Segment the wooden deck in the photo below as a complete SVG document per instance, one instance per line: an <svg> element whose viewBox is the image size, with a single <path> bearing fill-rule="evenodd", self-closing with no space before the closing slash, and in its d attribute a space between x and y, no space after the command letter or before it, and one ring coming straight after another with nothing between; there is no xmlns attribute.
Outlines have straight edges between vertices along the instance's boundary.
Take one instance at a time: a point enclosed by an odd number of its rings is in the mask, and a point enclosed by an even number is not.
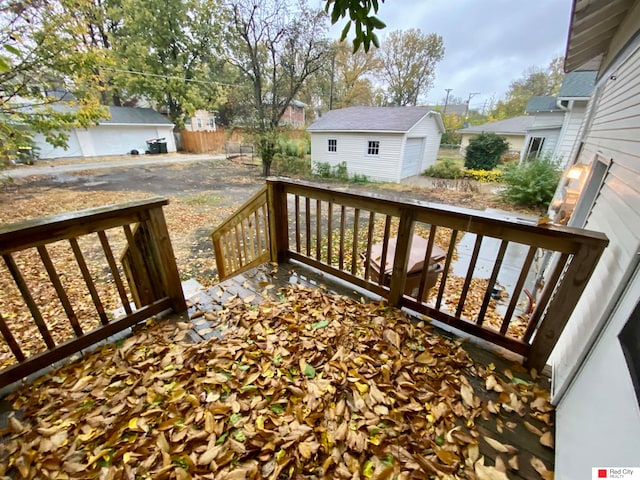
<svg viewBox="0 0 640 480"><path fill-rule="evenodd" d="M279 289L292 284L301 284L312 288L324 287L329 292L352 297L375 300L380 298L364 290L355 290L353 286L305 266L291 263L275 264L269 263L246 271L190 298L187 302L193 325L191 336L192 341L204 341L213 337L224 338L225 326L218 323L212 312L222 309L224 304L237 297L248 303L258 304L267 296L277 296ZM553 429L554 412L549 412L551 426L540 420L540 414L532 415L528 406L523 416L515 412L508 412L502 409L499 414L477 419L476 425L480 434L480 454L486 457L486 465L494 465L498 455L506 463L514 454L499 453L487 442L486 437L517 448L518 471L508 470L508 477L515 479L533 479L542 477L532 466L532 459L536 458L542 461L548 470L554 471L554 450L542 445L538 434L531 432L537 429L541 432ZM511 374L526 382L537 383L538 387L548 391L550 383L548 375L541 375L535 381L521 363L522 357L480 340L468 340L464 347L478 368L494 369L495 375L508 382ZM486 391L483 379L479 377L469 377L470 382L483 402L498 402L498 393ZM461 338L454 333L435 326L433 331L449 339Z"/></svg>

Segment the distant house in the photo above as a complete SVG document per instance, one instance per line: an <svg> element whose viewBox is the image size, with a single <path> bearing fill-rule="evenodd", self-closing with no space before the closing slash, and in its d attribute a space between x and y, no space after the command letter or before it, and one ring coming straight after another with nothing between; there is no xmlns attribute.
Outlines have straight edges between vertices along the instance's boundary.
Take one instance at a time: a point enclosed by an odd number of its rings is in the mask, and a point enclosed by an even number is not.
<svg viewBox="0 0 640 480"><path fill-rule="evenodd" d="M110 119L101 120L98 125L87 128L77 128L67 132L69 136L67 149L52 146L47 143L43 135L37 133L34 137L34 143L40 158L75 157L86 157L129 154L133 149L143 154L147 147L146 141L151 139L164 138L167 144L167 152L176 152L176 147L173 132L174 124L163 115L149 108L119 107L109 107Z"/></svg>
<svg viewBox="0 0 640 480"><path fill-rule="evenodd" d="M591 71L569 72L565 77L557 97L532 97L526 107L525 112L534 117L534 121L528 129L525 144L521 154L521 160L542 155L548 157L564 166L569 162L578 132L586 111L588 101L593 91L597 72Z"/></svg>
<svg viewBox="0 0 640 480"><path fill-rule="evenodd" d="M216 116L214 111L200 110L196 110L193 117L185 119L185 130L190 131L216 131Z"/></svg>
<svg viewBox="0 0 640 480"><path fill-rule="evenodd" d="M471 139L476 137L481 133L494 133L503 136L508 142L510 146L509 149L512 152L521 152L524 145L527 130L533 121L533 117L527 116L520 116L504 120L477 125L457 130L462 136L461 141L461 151L464 152Z"/></svg>
<svg viewBox="0 0 640 480"><path fill-rule="evenodd" d="M348 173L365 175L372 180L398 182L402 179L419 174L435 162L442 134L445 130L440 114L423 107L351 107L327 112L306 129L311 133L311 157L313 164L328 163L333 166L346 161Z"/></svg>
<svg viewBox="0 0 640 480"><path fill-rule="evenodd" d="M306 126L305 125L306 120L305 115L305 110L308 106L304 103L296 100L292 100L286 109L280 121L280 125L285 126L290 126L298 128Z"/></svg>

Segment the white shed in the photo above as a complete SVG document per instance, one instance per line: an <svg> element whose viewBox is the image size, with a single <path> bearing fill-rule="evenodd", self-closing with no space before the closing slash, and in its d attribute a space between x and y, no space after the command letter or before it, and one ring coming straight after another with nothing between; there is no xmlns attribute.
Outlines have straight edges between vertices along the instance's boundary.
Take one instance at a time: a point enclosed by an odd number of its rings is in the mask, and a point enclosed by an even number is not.
<svg viewBox="0 0 640 480"><path fill-rule="evenodd" d="M320 163L327 163L333 167L345 161L349 175L357 174L366 175L370 180L380 181L399 182L403 178L418 175L435 163L442 133L446 130L439 113L423 107L351 107L327 112L307 128L311 135L311 158L314 166Z"/></svg>
<svg viewBox="0 0 640 480"><path fill-rule="evenodd" d="M141 154L145 152L147 146L146 141L151 139L164 138L167 144L167 152L176 152L176 147L173 132L174 124L165 116L149 108L121 107L109 107L110 115L109 119L102 120L95 126L87 128L77 128L67 132L69 137L67 149L55 147L46 142L43 135L37 134L33 137L35 145L39 150L39 157L44 159L63 157L90 157L128 154L133 150L138 150Z"/></svg>
<svg viewBox="0 0 640 480"><path fill-rule="evenodd" d="M596 88L587 108L571 161L574 165L567 177L578 184L579 199L568 224L607 233L610 242L558 342L550 359L553 369L552 401L556 404L556 478L569 480L591 478L636 478L640 472L640 322L640 101L640 0L614 0L606 2L585 2L574 0L565 65L567 71L598 70ZM633 467L633 473L624 470Z"/></svg>

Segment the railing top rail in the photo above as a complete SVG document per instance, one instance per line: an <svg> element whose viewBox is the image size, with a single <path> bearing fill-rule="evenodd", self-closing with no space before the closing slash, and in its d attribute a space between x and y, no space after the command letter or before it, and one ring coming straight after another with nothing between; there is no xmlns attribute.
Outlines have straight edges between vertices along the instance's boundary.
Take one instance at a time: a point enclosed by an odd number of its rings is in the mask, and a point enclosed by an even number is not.
<svg viewBox="0 0 640 480"><path fill-rule="evenodd" d="M168 204L168 199L161 197L154 197L146 199L117 204L48 216L0 226L0 255L23 249L57 241L121 225L131 220L140 212L163 206Z"/></svg>
<svg viewBox="0 0 640 480"><path fill-rule="evenodd" d="M603 248L609 243L608 237L603 233L564 226L548 224L539 226L532 222L523 219L458 207L442 205L419 201L393 200L372 192L361 192L355 193L321 186L311 183L297 180L293 181L277 177L270 177L266 182L282 185L288 193L309 194L323 197L323 199L331 199L337 203L343 202L349 205L374 211L378 210L382 213L398 212L405 209L411 209L417 211L417 220L441 217L447 219L446 223L453 227L464 226L471 227L481 225L497 232L508 229L532 236L531 238L544 238L554 240L565 245L558 245L558 250L570 252L574 250L570 246L578 244L595 246ZM467 230L473 231L474 227Z"/></svg>
<svg viewBox="0 0 640 480"><path fill-rule="evenodd" d="M238 218L241 218L245 211L254 209L262 200L263 196L266 202L266 198L267 186L260 189L241 206L238 208L234 214L230 216L224 221L217 226L213 232L213 234L225 231L229 226L233 226L238 223Z"/></svg>

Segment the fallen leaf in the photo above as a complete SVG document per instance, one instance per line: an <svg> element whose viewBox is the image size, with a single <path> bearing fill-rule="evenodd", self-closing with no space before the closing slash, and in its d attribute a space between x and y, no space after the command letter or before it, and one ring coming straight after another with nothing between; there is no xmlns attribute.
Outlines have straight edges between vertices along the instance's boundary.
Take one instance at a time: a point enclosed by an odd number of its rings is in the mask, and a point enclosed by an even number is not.
<svg viewBox="0 0 640 480"><path fill-rule="evenodd" d="M551 431L546 431L540 438L540 442L542 445L552 449L554 448L554 440L553 435Z"/></svg>

